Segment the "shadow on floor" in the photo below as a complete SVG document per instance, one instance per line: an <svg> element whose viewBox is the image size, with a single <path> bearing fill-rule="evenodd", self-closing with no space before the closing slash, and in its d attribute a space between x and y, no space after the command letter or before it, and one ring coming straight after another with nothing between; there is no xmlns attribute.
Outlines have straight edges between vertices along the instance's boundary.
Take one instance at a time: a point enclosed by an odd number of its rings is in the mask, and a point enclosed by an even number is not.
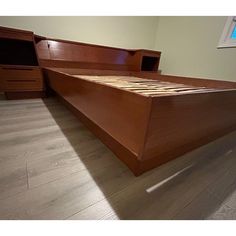
<svg viewBox="0 0 236 236"><path fill-rule="evenodd" d="M114 214L120 219L206 219L215 213L227 199L236 189L235 185L236 181L236 132L230 134L193 151L185 155L159 167L135 178L125 165L119 161L111 151L106 147L83 125L77 128L78 132L72 134L65 129L62 122L55 115L51 105L47 105L47 99L43 99L45 104L66 137L71 144L88 171L99 188L103 193L106 199L101 201L93 206L93 212L91 209L91 220L96 212L96 205L99 212L99 218L115 218ZM89 216L90 212L90 207L81 212ZM80 211L71 218L78 219L81 213ZM108 210L108 205L111 207L112 211Z"/></svg>

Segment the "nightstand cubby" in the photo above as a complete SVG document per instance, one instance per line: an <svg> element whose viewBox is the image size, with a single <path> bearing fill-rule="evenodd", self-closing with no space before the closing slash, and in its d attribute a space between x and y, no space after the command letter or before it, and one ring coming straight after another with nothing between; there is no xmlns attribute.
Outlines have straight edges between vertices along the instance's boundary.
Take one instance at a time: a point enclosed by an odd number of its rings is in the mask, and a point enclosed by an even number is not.
<svg viewBox="0 0 236 236"><path fill-rule="evenodd" d="M4 92L7 99L14 99L33 98L44 97L45 91L44 83L42 73L40 69L36 52L35 47L33 32L20 30L11 29L3 27L0 27L0 92Z"/></svg>

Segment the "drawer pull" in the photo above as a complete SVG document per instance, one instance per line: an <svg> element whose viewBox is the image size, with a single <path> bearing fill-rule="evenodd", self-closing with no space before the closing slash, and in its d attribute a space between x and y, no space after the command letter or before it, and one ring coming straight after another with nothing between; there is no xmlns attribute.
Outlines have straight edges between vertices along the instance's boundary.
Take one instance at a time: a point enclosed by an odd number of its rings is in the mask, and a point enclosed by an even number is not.
<svg viewBox="0 0 236 236"><path fill-rule="evenodd" d="M34 69L28 68L10 68L2 67L3 70L20 70L31 71Z"/></svg>
<svg viewBox="0 0 236 236"><path fill-rule="evenodd" d="M7 82L36 82L36 80L22 80L15 79L11 80L7 80Z"/></svg>

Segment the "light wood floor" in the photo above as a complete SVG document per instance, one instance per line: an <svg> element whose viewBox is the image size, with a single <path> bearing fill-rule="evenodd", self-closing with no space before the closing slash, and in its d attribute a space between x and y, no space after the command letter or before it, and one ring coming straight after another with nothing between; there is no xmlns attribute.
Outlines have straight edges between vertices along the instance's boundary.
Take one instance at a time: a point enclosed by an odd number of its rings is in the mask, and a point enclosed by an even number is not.
<svg viewBox="0 0 236 236"><path fill-rule="evenodd" d="M43 100L39 99L31 100L7 101L0 99L0 219L236 219L236 132L230 134L162 166L146 173L139 177L135 177L119 160L62 105L54 98Z"/></svg>

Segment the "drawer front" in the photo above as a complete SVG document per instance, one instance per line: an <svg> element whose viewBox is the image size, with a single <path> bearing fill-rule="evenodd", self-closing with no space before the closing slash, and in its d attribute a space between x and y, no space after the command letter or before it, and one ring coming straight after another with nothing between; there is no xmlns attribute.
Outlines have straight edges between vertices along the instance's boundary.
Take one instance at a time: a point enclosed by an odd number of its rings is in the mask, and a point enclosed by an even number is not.
<svg viewBox="0 0 236 236"><path fill-rule="evenodd" d="M0 70L0 79L2 82L2 86L4 91L26 91L43 90L43 81L41 72L39 68L6 68L2 67Z"/></svg>
<svg viewBox="0 0 236 236"><path fill-rule="evenodd" d="M6 67L2 66L0 69L0 74L1 78L8 78L6 79L15 78L33 78L37 78L41 77L41 72L39 68L23 67Z"/></svg>
<svg viewBox="0 0 236 236"><path fill-rule="evenodd" d="M43 89L42 80L41 78L28 79L16 78L13 78L9 79L4 79L4 90L7 91L23 91L28 90L32 91L37 90L41 90Z"/></svg>

